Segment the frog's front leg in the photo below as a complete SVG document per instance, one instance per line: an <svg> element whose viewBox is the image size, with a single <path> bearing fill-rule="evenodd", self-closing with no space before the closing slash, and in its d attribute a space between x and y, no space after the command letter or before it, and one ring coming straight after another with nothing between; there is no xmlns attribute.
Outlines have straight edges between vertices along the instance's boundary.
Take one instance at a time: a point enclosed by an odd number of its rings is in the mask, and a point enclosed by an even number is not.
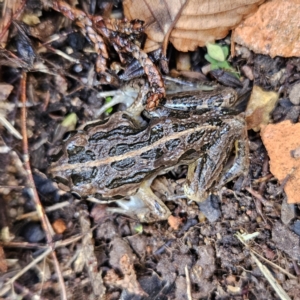
<svg viewBox="0 0 300 300"><path fill-rule="evenodd" d="M223 185L242 174L244 174L248 171L249 163L248 155L249 151L246 136L246 130L244 118L238 116L234 118L226 120L224 122L223 128L216 137L212 137L212 143L198 160L189 165L186 183L184 186L184 190L187 197L192 200L198 202L202 202L206 200L210 192L216 189L220 189ZM224 171L225 166L232 150L235 145L236 155L230 168Z"/></svg>
<svg viewBox="0 0 300 300"><path fill-rule="evenodd" d="M118 208L109 208L106 210L113 213L117 213L129 215L134 218L137 217L140 222L145 222L150 223L152 222L166 220L171 214L171 213L162 200L157 197L153 192L150 187L152 182L155 177L149 179L142 182L136 194L130 197L129 201L124 200L120 200L116 201L120 207Z"/></svg>

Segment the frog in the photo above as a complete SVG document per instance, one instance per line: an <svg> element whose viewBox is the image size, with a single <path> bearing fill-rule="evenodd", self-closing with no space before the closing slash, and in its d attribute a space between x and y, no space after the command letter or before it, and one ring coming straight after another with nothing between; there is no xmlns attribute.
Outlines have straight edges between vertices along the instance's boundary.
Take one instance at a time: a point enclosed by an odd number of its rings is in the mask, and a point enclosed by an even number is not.
<svg viewBox="0 0 300 300"><path fill-rule="evenodd" d="M155 178L183 165L188 165L186 178L183 188L185 196L191 201L200 203L206 200L210 194L221 189L225 184L239 176L247 174L249 165L247 135L244 115L232 109L237 99L237 94L234 88L221 87L206 91L185 91L166 96L160 106L151 111L145 111L140 99L145 98L147 88L139 94L136 101L125 111L119 111L104 119L86 125L80 130L70 133L53 155L49 171L52 177L59 183L70 187L71 192L77 197L93 197L104 203L116 202L119 207L108 207L107 212L125 214L142 222L148 223L166 220L172 214L166 205L151 189L151 184ZM228 160L234 148L235 155L232 163L227 167ZM144 119L140 115L143 110Z"/></svg>

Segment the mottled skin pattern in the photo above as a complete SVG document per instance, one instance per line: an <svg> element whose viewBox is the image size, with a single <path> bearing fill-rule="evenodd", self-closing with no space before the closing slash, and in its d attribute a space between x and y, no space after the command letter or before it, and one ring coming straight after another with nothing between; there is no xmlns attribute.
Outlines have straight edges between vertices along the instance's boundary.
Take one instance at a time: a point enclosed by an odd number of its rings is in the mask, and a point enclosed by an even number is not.
<svg viewBox="0 0 300 300"><path fill-rule="evenodd" d="M109 199L120 199L138 193L148 210L147 214L141 213L136 214L141 221L152 221L165 219L171 214L164 203L153 194L150 189L151 182L157 175L162 174L179 165L189 165L188 172L184 190L187 197L198 202L204 201L209 193L222 186L248 169L248 149L245 137L246 133L244 117L219 104L220 107L208 107L191 111L183 111L166 108L157 108L148 124L142 126L127 112L117 112L108 119L85 126L84 130L72 133L53 158L53 162L49 171L56 180L69 186L72 191L82 196L89 196L94 195L98 198ZM235 146L236 156L233 164L229 169L223 170L231 152ZM234 94L224 100L231 104Z"/></svg>

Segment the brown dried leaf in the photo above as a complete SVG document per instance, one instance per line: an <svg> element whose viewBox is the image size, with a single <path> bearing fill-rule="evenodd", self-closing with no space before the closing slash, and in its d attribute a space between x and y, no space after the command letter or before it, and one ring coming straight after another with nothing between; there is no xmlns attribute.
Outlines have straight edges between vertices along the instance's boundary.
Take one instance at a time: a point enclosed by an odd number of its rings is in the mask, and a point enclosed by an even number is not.
<svg viewBox="0 0 300 300"><path fill-rule="evenodd" d="M264 90L257 86L254 86L251 95L245 114L246 114L246 121L248 130L252 129L255 131L259 131L262 125L268 125L270 118L270 114L273 110L278 100L278 94L275 92L264 91Z"/></svg>
<svg viewBox="0 0 300 300"><path fill-rule="evenodd" d="M168 219L168 222L170 226L173 230L178 230L181 224L183 223L182 218L173 216L172 214Z"/></svg>
<svg viewBox="0 0 300 300"><path fill-rule="evenodd" d="M237 26L246 16L256 11L257 7L265 0L188 0L167 0L163 1L159 0L125 0L123 4L125 16L129 19L139 19L144 20L147 26L145 32L148 37L144 48L147 53L160 48L164 40L170 38L171 43L180 51L193 51L199 46L204 46L206 42L213 42L214 40L224 38L230 30Z"/></svg>
<svg viewBox="0 0 300 300"><path fill-rule="evenodd" d="M288 1L282 0L272 0L274 1L269 1L258 8L257 12L240 24L235 30L233 36L233 40L237 43L243 45L257 53L268 55L272 57L279 56L287 57L298 56L300 55L300 20L299 16L300 4L298 0L292 0Z"/></svg>
<svg viewBox="0 0 300 300"><path fill-rule="evenodd" d="M5 255L2 247L0 245L0 272L2 273L7 272L7 264L5 259Z"/></svg>
<svg viewBox="0 0 300 300"><path fill-rule="evenodd" d="M0 101L5 101L10 94L13 88L13 86L9 84L5 83L0 83Z"/></svg>
<svg viewBox="0 0 300 300"><path fill-rule="evenodd" d="M18 0L12 1L6 0L3 5L2 12L2 18L0 18L0 44L3 48L6 46L7 38L9 33L8 28L11 23L12 19L12 15L13 15L21 8L22 4L22 0Z"/></svg>
<svg viewBox="0 0 300 300"><path fill-rule="evenodd" d="M103 284L102 276L102 272L98 270L98 264L97 259L94 252L94 248L92 232L90 229L90 222L88 214L86 211L80 210L80 223L82 231L84 235L82 239L82 252L84 255L85 265L87 269L94 295L100 298L105 294L106 289Z"/></svg>
<svg viewBox="0 0 300 300"><path fill-rule="evenodd" d="M144 292L139 283L137 280L136 274L132 263L131 260L127 254L124 254L121 258L119 264L121 270L124 276L125 277L121 278L116 274L114 270L109 270L106 275L104 279L106 283L126 290L129 294L131 294L143 296L148 296L148 294Z"/></svg>

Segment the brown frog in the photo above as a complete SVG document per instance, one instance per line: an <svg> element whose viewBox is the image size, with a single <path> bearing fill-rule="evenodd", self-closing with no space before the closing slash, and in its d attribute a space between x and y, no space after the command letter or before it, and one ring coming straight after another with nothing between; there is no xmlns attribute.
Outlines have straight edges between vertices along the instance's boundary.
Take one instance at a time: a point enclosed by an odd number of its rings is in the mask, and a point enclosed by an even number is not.
<svg viewBox="0 0 300 300"><path fill-rule="evenodd" d="M114 200L130 196L131 201L123 200L117 200L120 208L109 208L113 212L124 213L137 217L142 222L150 222L167 219L171 213L163 202L154 194L150 188L151 183L155 177L166 172L180 165L188 165L188 171L184 191L186 196L193 201L202 202L208 197L209 193L217 190L236 177L247 172L248 168L248 147L246 137L245 119L229 108L236 102L237 96L236 92L230 88L217 88L216 90L204 92L194 91L181 93L167 97L164 103L165 107L159 107L151 114L149 123L144 124L137 120L131 110L115 113L110 118L87 125L80 131L69 135L55 156L50 167L50 172L57 181L69 186L73 192L81 196L93 196L99 199ZM234 147L236 155L233 163L228 169L224 168ZM176 109L172 109L172 102Z"/></svg>

